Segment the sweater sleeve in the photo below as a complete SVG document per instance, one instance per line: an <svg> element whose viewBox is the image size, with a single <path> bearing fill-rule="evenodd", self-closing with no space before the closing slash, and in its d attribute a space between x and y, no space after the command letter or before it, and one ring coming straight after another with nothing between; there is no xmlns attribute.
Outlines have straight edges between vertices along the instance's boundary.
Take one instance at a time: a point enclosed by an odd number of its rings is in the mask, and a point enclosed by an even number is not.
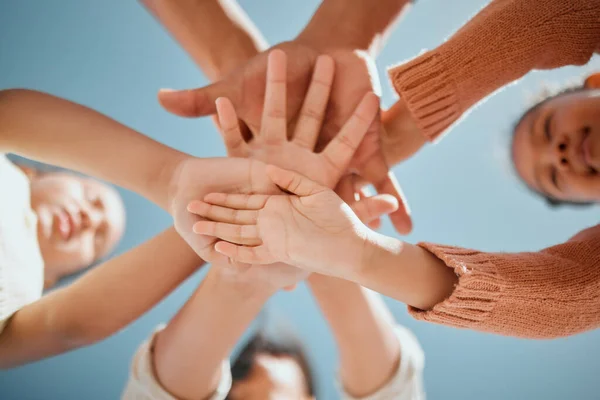
<svg viewBox="0 0 600 400"><path fill-rule="evenodd" d="M568 336L600 327L600 224L581 232L567 242L537 252L525 253L487 253L460 248L424 243L419 244L441 259L448 267L453 268L460 279L451 297L427 311L413 309L409 310L416 319L457 327L519 337L545 339Z"/></svg>
<svg viewBox="0 0 600 400"><path fill-rule="evenodd" d="M554 0L495 0L482 10L448 40L436 49L426 52L412 60L390 69L389 73L392 83L414 118L418 127L429 140L435 140L478 102L496 90L520 78L533 69L550 69L568 65L582 65L588 62L594 52L600 50L600 0L580 0L576 1Z"/></svg>

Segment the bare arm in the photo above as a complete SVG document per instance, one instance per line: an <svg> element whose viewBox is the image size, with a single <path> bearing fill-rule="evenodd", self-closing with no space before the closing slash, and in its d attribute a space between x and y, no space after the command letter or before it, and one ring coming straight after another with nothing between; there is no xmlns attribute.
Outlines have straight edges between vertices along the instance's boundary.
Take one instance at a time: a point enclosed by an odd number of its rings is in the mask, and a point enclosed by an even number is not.
<svg viewBox="0 0 600 400"><path fill-rule="evenodd" d="M0 151L15 153L39 161L79 171L111 182L136 192L166 209L169 183L174 170L184 154L159 143L87 107L43 93L29 90L14 89L0 92Z"/></svg>
<svg viewBox="0 0 600 400"><path fill-rule="evenodd" d="M180 44L210 80L214 81L220 79L246 61L267 48L266 42L252 22L235 0L139 0L145 5Z"/></svg>
<svg viewBox="0 0 600 400"><path fill-rule="evenodd" d="M15 313L0 336L0 367L6 368L52 356L99 341L119 331L155 305L192 273L204 263L171 228L152 239L120 256L114 258L93 269L71 285L52 292L36 302L24 307Z"/></svg>
<svg viewBox="0 0 600 400"><path fill-rule="evenodd" d="M333 333L340 355L340 375L345 391L357 398L372 394L386 383L398 368L400 356L400 345L394 331L394 320L379 294L370 291L352 282L313 273L308 280L312 292Z"/></svg>
<svg viewBox="0 0 600 400"><path fill-rule="evenodd" d="M188 301L156 339L154 354L154 364L157 376L163 387L177 398L188 399L201 399L209 397L217 388L221 377L221 363L226 359L248 326L258 314L267 300L276 290L266 285L236 282L229 277L224 276L219 269L226 268L217 265L211 268L206 278Z"/></svg>
<svg viewBox="0 0 600 400"><path fill-rule="evenodd" d="M411 0L383 0L379 1L361 0L349 2L342 0L324 0L308 24L296 40L307 43L314 47L324 49L342 49L361 50L369 52L371 56L376 57L384 45L390 30L399 19L404 11L408 10Z"/></svg>

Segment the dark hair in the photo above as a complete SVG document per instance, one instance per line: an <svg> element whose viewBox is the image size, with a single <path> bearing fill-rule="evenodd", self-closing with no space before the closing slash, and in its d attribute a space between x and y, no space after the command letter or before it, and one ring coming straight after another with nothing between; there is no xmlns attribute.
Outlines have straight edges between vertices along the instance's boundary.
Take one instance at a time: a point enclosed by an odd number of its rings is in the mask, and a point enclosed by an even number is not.
<svg viewBox="0 0 600 400"><path fill-rule="evenodd" d="M514 126L511 146L514 145L514 139L517 127L521 124L526 117L550 101L564 95L575 93L587 90L584 86L579 86L575 87L570 87L561 91L556 94L544 99L536 104L532 106L523 113ZM528 185L526 185L529 190L537 196L542 197L548 206L552 208L557 208L563 206L585 207L593 205L594 202L559 200L541 193ZM513 167L515 164L513 158Z"/></svg>
<svg viewBox="0 0 600 400"><path fill-rule="evenodd" d="M254 365L256 357L262 354L270 355L276 357L290 357L298 363L305 379L307 391L310 396L315 396L315 384L311 368L306 355L299 341L287 339L282 341L276 341L268 339L265 335L259 332L252 337L243 348L234 362L231 369L233 382L241 381L247 378L251 371ZM228 395L227 400L233 400Z"/></svg>

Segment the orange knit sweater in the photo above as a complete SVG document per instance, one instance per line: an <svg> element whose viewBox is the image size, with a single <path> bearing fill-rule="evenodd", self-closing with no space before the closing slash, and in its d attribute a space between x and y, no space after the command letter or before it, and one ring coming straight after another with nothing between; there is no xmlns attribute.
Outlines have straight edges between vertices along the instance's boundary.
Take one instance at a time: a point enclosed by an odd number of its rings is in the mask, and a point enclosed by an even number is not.
<svg viewBox="0 0 600 400"><path fill-rule="evenodd" d="M567 1L563 0L495 0L485 8L441 46L390 70L391 81L424 134L431 140L435 140L479 101L498 89L533 70L585 64L600 47L600 0ZM459 282L451 297L427 312L412 309L411 313L418 319L464 328L529 338L551 338L570 335L600 327L600 224L580 233L567 242L538 252L524 253L489 253L426 243L421 245L442 260L458 274Z"/></svg>

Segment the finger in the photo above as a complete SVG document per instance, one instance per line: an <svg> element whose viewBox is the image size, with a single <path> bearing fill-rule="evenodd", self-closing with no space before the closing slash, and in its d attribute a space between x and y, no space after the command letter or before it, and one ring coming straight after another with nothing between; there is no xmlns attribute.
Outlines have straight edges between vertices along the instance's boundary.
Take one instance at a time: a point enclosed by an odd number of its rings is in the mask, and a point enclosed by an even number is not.
<svg viewBox="0 0 600 400"><path fill-rule="evenodd" d="M238 118L233 105L229 99L221 97L216 100L216 106L221 135L222 135L227 151L228 155L235 157L245 157L247 152L247 147L242 135L238 122Z"/></svg>
<svg viewBox="0 0 600 400"><path fill-rule="evenodd" d="M379 220L383 216L393 212L398 209L398 201L394 196L388 195L377 195L372 197L364 198L352 205L352 208L357 216L363 223L368 224L373 221Z"/></svg>
<svg viewBox="0 0 600 400"><path fill-rule="evenodd" d="M215 237L232 243L251 246L256 246L262 243L260 239L258 229L256 225L240 225L217 222L209 221L198 221L193 226L193 232L197 234Z"/></svg>
<svg viewBox="0 0 600 400"><path fill-rule="evenodd" d="M342 200L348 204L351 205L355 203L358 200L355 195L355 187L352 175L347 175L340 180L335 190Z"/></svg>
<svg viewBox="0 0 600 400"><path fill-rule="evenodd" d="M356 150L359 146L363 138L377 115L379 108L379 98L373 93L367 93L356 108L353 114L345 124L340 131L326 147L321 154L339 171L345 171L347 168Z"/></svg>
<svg viewBox="0 0 600 400"><path fill-rule="evenodd" d="M226 97L231 99L235 102L237 99L238 89L236 85L232 85L226 81L220 81L215 83L201 88L186 90L179 90L161 89L158 94L158 99L161 105L168 111L179 116L186 117L197 117L210 115L216 113L215 100L220 97Z"/></svg>
<svg viewBox="0 0 600 400"><path fill-rule="evenodd" d="M240 225L252 225L257 223L258 215L258 211L240 210L222 207L196 200L189 203L187 210L192 213L198 215L215 222L221 222Z"/></svg>
<svg viewBox="0 0 600 400"><path fill-rule="evenodd" d="M355 175L356 179L354 179L354 185L355 195L358 197L357 202L375 196L370 189L370 187L365 185L366 184L361 184L360 179ZM376 230L380 228L382 223L379 217L370 220L364 223L371 229Z"/></svg>
<svg viewBox="0 0 600 400"><path fill-rule="evenodd" d="M286 56L283 51L277 49L270 52L268 57L267 78L265 93L265 97L260 136L268 143L274 143L287 140L286 133L286 128L287 124L286 117Z"/></svg>
<svg viewBox="0 0 600 400"><path fill-rule="evenodd" d="M311 83L304 101L296 127L293 138L294 142L303 147L313 150L317 141L318 137L323 121L333 81L335 62L330 56L324 55L320 55L317 59L313 74Z"/></svg>
<svg viewBox="0 0 600 400"><path fill-rule="evenodd" d="M268 195L233 194L221 193L210 193L204 196L204 202L211 204L234 209L243 210L259 210L263 208L270 196Z"/></svg>
<svg viewBox="0 0 600 400"><path fill-rule="evenodd" d="M274 183L282 189L290 193L300 196L309 196L320 192L326 189L315 182L298 173L280 168L272 165L268 165L266 171L267 175L271 180Z"/></svg>
<svg viewBox="0 0 600 400"><path fill-rule="evenodd" d="M215 244L215 250L220 253L238 262L250 264L271 264L277 261L270 254L270 253L265 246L251 247L242 246L222 241Z"/></svg>
<svg viewBox="0 0 600 400"><path fill-rule="evenodd" d="M373 157L362 167L360 172L363 177L372 183L379 194L389 194L393 196L398 200L399 204L398 210L390 214L390 218L392 223L398 232L402 234L407 234L411 232L412 228L412 224L409 206L393 172L389 171L387 165L384 160L382 155L377 157Z"/></svg>

